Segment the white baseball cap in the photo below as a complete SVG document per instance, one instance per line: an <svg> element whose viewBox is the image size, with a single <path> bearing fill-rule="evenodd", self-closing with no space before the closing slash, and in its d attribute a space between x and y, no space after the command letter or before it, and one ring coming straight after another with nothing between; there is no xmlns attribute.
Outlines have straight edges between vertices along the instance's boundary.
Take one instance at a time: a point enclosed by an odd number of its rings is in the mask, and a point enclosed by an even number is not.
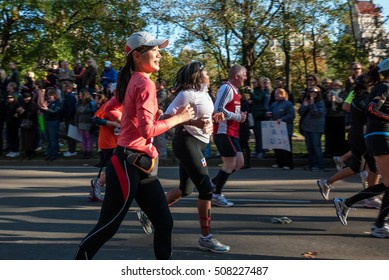
<svg viewBox="0 0 389 280"><path fill-rule="evenodd" d="M104 66L105 67L110 67L112 65L111 61L105 61Z"/></svg>
<svg viewBox="0 0 389 280"><path fill-rule="evenodd" d="M381 72L389 70L389 58L387 58L383 60L377 65L379 69L379 72Z"/></svg>
<svg viewBox="0 0 389 280"><path fill-rule="evenodd" d="M142 32L137 32L132 34L131 36L127 38L125 49L125 51L126 57L132 51L141 46L159 46L159 48L164 48L168 45L169 41L166 39L157 39L149 33L148 32L140 31Z"/></svg>

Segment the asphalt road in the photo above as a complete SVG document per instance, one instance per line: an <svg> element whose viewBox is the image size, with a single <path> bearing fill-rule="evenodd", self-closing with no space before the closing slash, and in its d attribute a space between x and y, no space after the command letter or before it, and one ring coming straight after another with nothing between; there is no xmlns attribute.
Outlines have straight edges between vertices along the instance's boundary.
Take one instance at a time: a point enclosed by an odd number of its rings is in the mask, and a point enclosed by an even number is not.
<svg viewBox="0 0 389 280"><path fill-rule="evenodd" d="M356 211L351 210L349 216L349 224L346 228L338 221L331 201L323 200L316 185L316 179L330 175L335 169L318 172L309 172L299 168L289 171L267 168L251 168L234 173L225 187L225 196L236 204L233 208L212 208L212 228L215 235L220 241L231 246L231 251L225 255L199 251L196 246L199 235L195 194L175 204L171 209L175 223L173 234L173 258L177 260L296 260L311 257L318 259L374 260L389 260L388 240L369 237L369 230L378 210L356 206ZM0 174L0 260L68 260L73 258L79 242L95 224L99 214L100 203L88 201L89 181L99 170L93 167L73 166L38 166L1 166ZM136 203L130 210L118 233L98 252L95 259L142 260L154 259L152 244L153 238L143 233L135 214ZM348 196L361 189L358 176L337 183L331 196ZM178 185L178 167L160 167L159 174L163 186L168 190ZM286 216L293 221L289 224L271 224L271 218ZM215 175L218 167L210 167L211 174Z"/></svg>

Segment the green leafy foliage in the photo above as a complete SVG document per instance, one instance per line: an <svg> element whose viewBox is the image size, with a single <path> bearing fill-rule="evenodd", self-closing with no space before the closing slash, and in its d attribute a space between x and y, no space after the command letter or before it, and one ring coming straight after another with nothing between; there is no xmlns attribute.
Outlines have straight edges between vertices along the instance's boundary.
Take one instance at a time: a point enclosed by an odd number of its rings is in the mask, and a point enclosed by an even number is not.
<svg viewBox="0 0 389 280"><path fill-rule="evenodd" d="M218 85L226 76L230 66L237 63L246 66L249 78L266 76L272 79L281 76L286 78L288 88L296 92L305 86L305 78L308 73L316 73L320 76L343 79L347 76L350 63L357 60L367 66L366 49L356 47L355 37L350 31L352 18L350 10L355 1L349 0L220 0L142 0L2 0L0 4L0 56L1 68L5 68L9 61L15 61L22 72L33 71L39 76L43 75L51 61L68 60L71 64L78 57L84 64L89 56L95 58L101 69L104 60L111 60L117 70L124 65L123 49L126 37L135 31L146 30L157 36L170 38L173 43L162 54L161 72L152 76L164 78L169 86L173 85L175 73L183 64L193 60L199 60L206 65L213 84Z"/></svg>
<svg viewBox="0 0 389 280"><path fill-rule="evenodd" d="M85 64L87 57L91 56L101 63L105 60L111 60L118 69L123 63L124 42L127 36L133 32L142 29L146 24L140 14L140 5L138 1L85 0L37 0L33 1L7 0L0 7L2 15L0 26L4 26L1 31L0 60L3 65L12 60L16 62L22 71L32 70L38 73L43 73L50 61L68 60L72 63L74 59L80 58Z"/></svg>

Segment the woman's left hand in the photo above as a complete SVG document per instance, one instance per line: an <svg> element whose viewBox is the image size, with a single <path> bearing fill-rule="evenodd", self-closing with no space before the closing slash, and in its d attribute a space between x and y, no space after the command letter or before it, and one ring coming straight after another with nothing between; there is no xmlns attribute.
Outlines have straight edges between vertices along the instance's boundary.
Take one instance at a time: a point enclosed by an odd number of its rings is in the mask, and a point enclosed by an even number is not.
<svg viewBox="0 0 389 280"><path fill-rule="evenodd" d="M215 122L219 122L224 121L225 117L223 113L221 112L216 112L218 113L214 113L212 117L213 121Z"/></svg>
<svg viewBox="0 0 389 280"><path fill-rule="evenodd" d="M209 134L210 136L213 132L213 125L212 121L211 121L208 119L206 119L204 124L203 131L205 134Z"/></svg>

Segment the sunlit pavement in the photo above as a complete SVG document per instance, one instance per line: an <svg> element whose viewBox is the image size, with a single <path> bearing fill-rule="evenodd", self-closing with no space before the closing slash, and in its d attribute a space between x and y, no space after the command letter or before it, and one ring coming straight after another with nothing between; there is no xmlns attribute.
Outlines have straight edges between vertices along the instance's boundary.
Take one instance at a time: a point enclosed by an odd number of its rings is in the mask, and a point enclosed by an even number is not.
<svg viewBox="0 0 389 280"><path fill-rule="evenodd" d="M231 246L231 251L227 254L217 254L197 250L199 227L196 208L197 192L175 204L171 209L174 219L173 244L173 259L234 259L238 260L251 259L303 259L307 257L314 257L318 259L347 259L351 260L382 259L389 259L388 239L378 239L369 236L370 226L379 210L363 208L357 204L356 211L350 210L348 227L341 225L337 218L331 201L323 201L316 184L316 179L331 175L334 169L318 172L304 171L301 167L288 171L277 169L257 167L236 172L232 175L225 188L224 195L236 204L233 208L212 208L212 230L218 240ZM72 259L80 241L96 223L101 203L88 201L89 181L98 173L98 168L87 166L42 166L33 164L29 166L1 166L0 174L0 258L13 260ZM144 234L134 212L137 208L135 203L130 210L118 233L98 252L95 259L153 259L152 237ZM337 184L330 196L348 196L360 190L359 175ZM166 191L178 185L178 167L161 166L159 176ZM271 222L271 218L284 216L292 220L290 224L276 224ZM216 175L218 165L210 167L211 175Z"/></svg>

